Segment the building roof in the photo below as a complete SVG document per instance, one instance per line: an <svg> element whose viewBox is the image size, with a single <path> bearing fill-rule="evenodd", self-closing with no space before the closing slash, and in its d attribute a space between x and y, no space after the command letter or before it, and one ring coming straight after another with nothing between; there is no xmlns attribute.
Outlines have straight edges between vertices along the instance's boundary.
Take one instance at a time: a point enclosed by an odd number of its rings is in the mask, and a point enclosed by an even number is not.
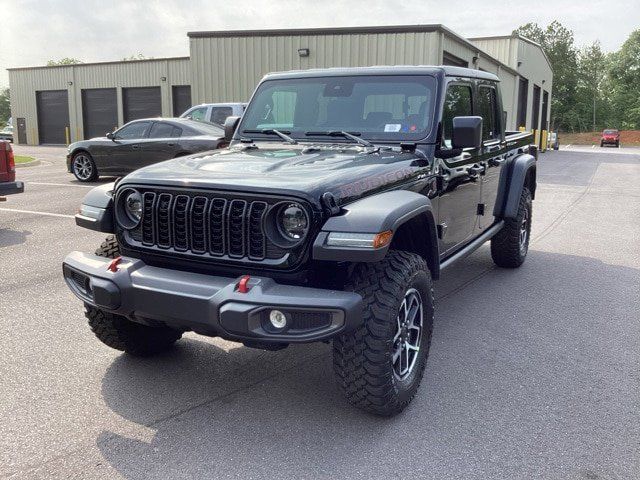
<svg viewBox="0 0 640 480"><path fill-rule="evenodd" d="M188 32L188 36L192 38L211 37L246 37L269 36L310 35L362 34L391 33L436 32L434 31L449 30L441 24L424 24L420 25L368 26L311 28L281 29L232 30Z"/></svg>
<svg viewBox="0 0 640 480"><path fill-rule="evenodd" d="M119 64L132 64L146 62L168 61L183 60L188 60L191 58L187 56L185 57L166 57L142 59L109 61L96 62L80 63L60 65L47 65L24 67L13 67L5 69L11 71L23 70L42 69L60 68L69 67L79 67L100 65Z"/></svg>

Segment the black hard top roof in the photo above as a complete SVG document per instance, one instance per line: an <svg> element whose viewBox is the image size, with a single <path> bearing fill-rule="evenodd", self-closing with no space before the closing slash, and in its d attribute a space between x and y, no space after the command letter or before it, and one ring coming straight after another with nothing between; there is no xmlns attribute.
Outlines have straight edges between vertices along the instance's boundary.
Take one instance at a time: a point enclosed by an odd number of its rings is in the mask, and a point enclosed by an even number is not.
<svg viewBox="0 0 640 480"><path fill-rule="evenodd" d="M317 69L295 70L283 72L275 72L265 75L264 80L282 79L307 78L337 76L378 75L439 75L461 77L489 80L499 82L499 78L494 74L480 70L461 67L449 66L372 66L370 67L345 67Z"/></svg>

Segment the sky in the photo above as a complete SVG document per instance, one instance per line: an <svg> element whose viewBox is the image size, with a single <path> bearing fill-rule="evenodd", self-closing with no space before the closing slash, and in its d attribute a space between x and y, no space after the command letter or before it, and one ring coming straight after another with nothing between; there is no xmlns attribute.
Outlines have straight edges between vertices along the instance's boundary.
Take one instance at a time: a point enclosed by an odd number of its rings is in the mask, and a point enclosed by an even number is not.
<svg viewBox="0 0 640 480"><path fill-rule="evenodd" d="M534 22L544 26L556 19L574 32L577 46L583 46L599 39L605 52L617 50L634 29L640 28L640 0L558 0L554 1L488 0L439 0L190 0L83 0L0 0L0 86L8 86L7 67L44 65L50 59L70 57L87 62L116 60L139 54L150 57L188 56L189 52L188 31L212 30L323 27L440 23L466 37L508 34L523 23Z"/></svg>

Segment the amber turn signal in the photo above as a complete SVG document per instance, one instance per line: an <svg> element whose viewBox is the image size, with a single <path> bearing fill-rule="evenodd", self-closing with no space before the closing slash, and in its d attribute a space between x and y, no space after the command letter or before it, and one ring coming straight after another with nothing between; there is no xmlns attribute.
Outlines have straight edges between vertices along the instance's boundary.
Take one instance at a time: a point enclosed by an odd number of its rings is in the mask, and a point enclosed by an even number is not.
<svg viewBox="0 0 640 480"><path fill-rule="evenodd" d="M384 247L388 245L391 241L393 233L390 229L386 231L382 232L375 235L373 241L373 248L376 249Z"/></svg>

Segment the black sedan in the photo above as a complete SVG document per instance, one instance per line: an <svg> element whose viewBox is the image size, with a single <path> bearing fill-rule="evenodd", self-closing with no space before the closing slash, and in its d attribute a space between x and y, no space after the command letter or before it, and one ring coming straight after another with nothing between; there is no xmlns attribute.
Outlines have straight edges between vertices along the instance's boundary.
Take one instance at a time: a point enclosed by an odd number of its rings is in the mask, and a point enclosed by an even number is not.
<svg viewBox="0 0 640 480"><path fill-rule="evenodd" d="M82 182L94 181L100 176L122 176L144 166L177 157L224 147L224 133L223 128L209 124L181 118L165 119L164 118L134 120L119 129L102 137L77 142L70 145L67 157L67 170Z"/></svg>

